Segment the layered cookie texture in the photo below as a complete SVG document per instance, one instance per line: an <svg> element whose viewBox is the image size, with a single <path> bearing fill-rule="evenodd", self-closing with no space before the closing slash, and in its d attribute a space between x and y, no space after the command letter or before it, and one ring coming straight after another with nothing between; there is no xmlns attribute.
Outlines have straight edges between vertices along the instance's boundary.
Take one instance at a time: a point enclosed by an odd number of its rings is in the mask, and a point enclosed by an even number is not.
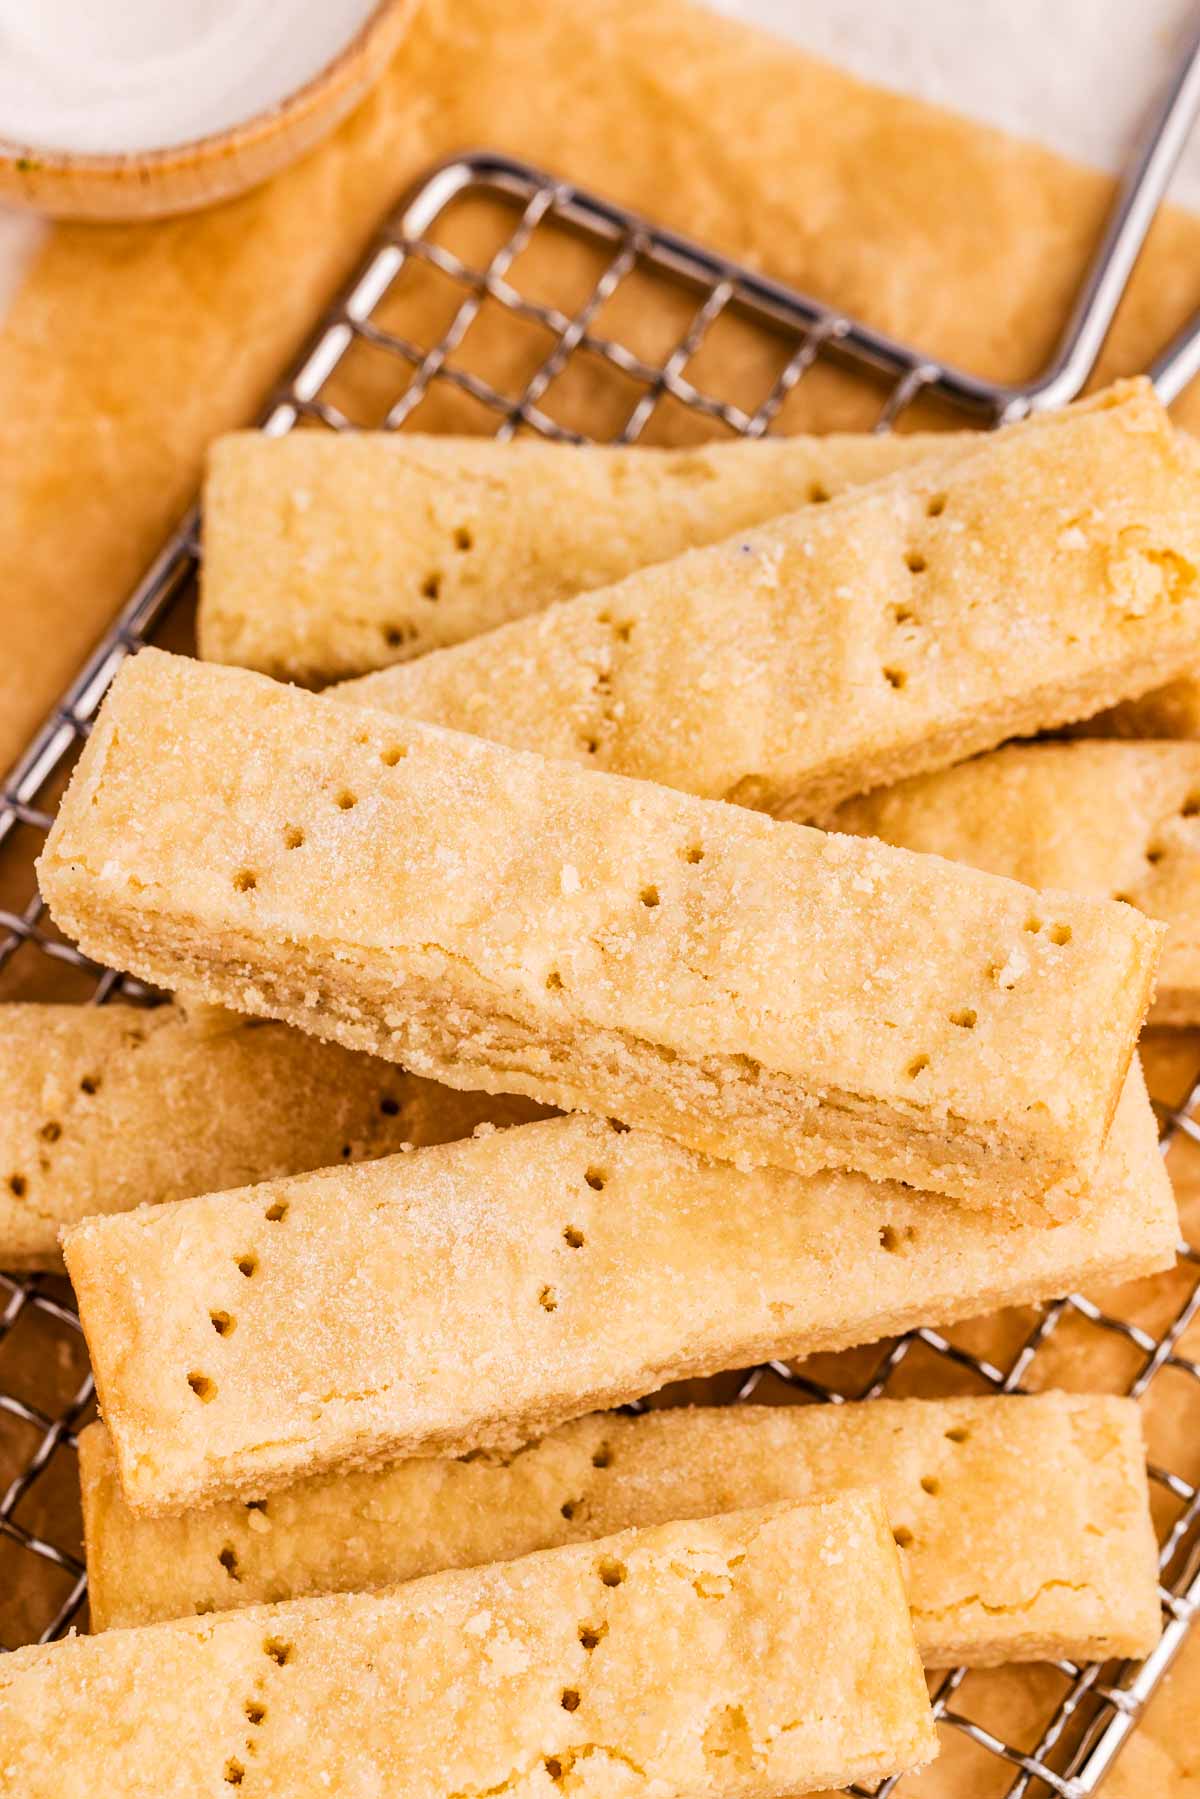
<svg viewBox="0 0 1200 1799"><path fill-rule="evenodd" d="M247 1787L299 1799L369 1793L380 1799L451 1799L467 1791L544 1795L568 1784L581 1794L650 1791L680 1799L778 1799L815 1788L879 1779L933 1759L937 1744L892 1535L876 1495L852 1493L811 1506L787 1506L633 1532L481 1569L440 1574L379 1594L317 1598L22 1649L0 1662L0 1733L6 1789L27 1799L88 1799L99 1790L137 1799Z"/></svg>
<svg viewBox="0 0 1200 1799"><path fill-rule="evenodd" d="M1200 651L1200 469L1150 390L1141 386L1095 400L1053 422L974 440L974 453L928 460L822 506L803 509L461 645L344 686L343 697L541 753L790 816L811 818L850 795L990 749L1005 739L1068 723L1181 672Z"/></svg>
<svg viewBox="0 0 1200 1799"><path fill-rule="evenodd" d="M1031 890L990 874L574 767L283 687L257 675L146 651L120 672L81 760L38 867L54 919L98 959L239 1010L276 1017L459 1087L510 1092L655 1128L708 1154L805 1171L839 1164L1044 1220L1074 1210L1096 1165L1149 999L1162 928L1117 903Z"/></svg>
<svg viewBox="0 0 1200 1799"><path fill-rule="evenodd" d="M45 1005L12 1002L0 1010L0 1268L60 1270L59 1233L84 1217L260 1181L340 1161L354 1161L469 1135L478 1124L529 1122L541 1110L525 1099L463 1093L406 1074L395 1066L279 1025L212 1008Z"/></svg>
<svg viewBox="0 0 1200 1799"><path fill-rule="evenodd" d="M1157 1560L1138 1407L1127 1399L1052 1393L1038 1396L882 1401L849 1406L720 1406L583 1417L513 1454L459 1460L413 1459L374 1471L317 1477L251 1502L230 1502L180 1517L147 1518L132 1511L122 1495L110 1438L102 1424L91 1425L79 1440L92 1624L97 1631L322 1592L368 1590L447 1568L487 1563L624 1529L859 1488L867 1481L880 1492L902 1558L918 1647L926 1666L984 1666L1035 1659L1095 1661L1149 1653L1160 1631Z"/></svg>
<svg viewBox="0 0 1200 1799"><path fill-rule="evenodd" d="M651 1393L670 1381L854 1344L1171 1265L1178 1226L1141 1079L1131 1079L1082 1218L1055 1226L1019 1225L864 1176L733 1170L656 1136L580 1117L545 1121L458 1144L83 1223L65 1237L65 1252L127 1501L152 1513L229 1498L251 1499L323 1469L377 1466L402 1456L514 1450L567 1419Z"/></svg>
<svg viewBox="0 0 1200 1799"><path fill-rule="evenodd" d="M910 849L958 859L1030 884L1124 900L1169 927L1150 1021L1168 1025L1200 1024L1200 746L1187 743L1077 741L1010 746L938 774L920 777L846 803L828 819L833 829L873 836Z"/></svg>

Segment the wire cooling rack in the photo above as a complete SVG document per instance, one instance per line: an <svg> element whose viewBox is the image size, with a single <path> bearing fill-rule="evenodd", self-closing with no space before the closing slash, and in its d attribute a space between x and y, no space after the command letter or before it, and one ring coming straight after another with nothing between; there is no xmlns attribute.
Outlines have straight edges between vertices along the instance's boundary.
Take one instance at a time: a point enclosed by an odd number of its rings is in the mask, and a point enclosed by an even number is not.
<svg viewBox="0 0 1200 1799"><path fill-rule="evenodd" d="M539 434L561 440L675 441L780 428L801 382L853 382L880 429L930 395L981 425L1068 397L1081 384L1120 291L1111 274L1114 250L1126 273L1147 222L1145 178L1163 171L1142 157L1142 186L1129 182L1067 337L1046 373L1026 388L992 388L549 176L497 156L461 157L427 177L387 226L263 418L267 432L374 425ZM79 1325L65 1281L0 1275L0 1628L4 1648L59 1636L81 1617L87 1591L80 1546L74 1446L95 1402ZM1036 1674L1035 1723L1007 1730L988 1675L955 1670L938 1678L934 1701L946 1748L968 1746L974 1759L961 1784L982 1795L1058 1795L1070 1799L1094 1792L1177 1650L1200 1603L1200 1501L1195 1472L1151 1466L1160 1520L1164 1640L1147 1663L1114 1667L1057 1664ZM1000 1350L930 1328L822 1367L772 1365L711 1384L709 1398L734 1403L776 1389L834 1403L921 1388L914 1371L932 1369L937 1390L1014 1392L1036 1384L1046 1353L1069 1332L1089 1334L1107 1370L1117 1346L1122 1373L1104 1385L1144 1398L1170 1376L1200 1441L1200 1365L1185 1353L1184 1334L1200 1309L1200 1249L1187 1247L1152 1323L1074 1296L1024 1316ZM185 520L0 793L0 995L40 997L147 1000L145 990L91 963L55 933L34 890L31 864L74 756L121 660L152 638L187 648L198 543L195 512ZM1200 1049L1161 1116L1163 1143L1200 1138ZM705 370L742 368L739 391ZM918 1777L885 1783L881 1793L919 1791ZM722 332L737 353L713 356Z"/></svg>

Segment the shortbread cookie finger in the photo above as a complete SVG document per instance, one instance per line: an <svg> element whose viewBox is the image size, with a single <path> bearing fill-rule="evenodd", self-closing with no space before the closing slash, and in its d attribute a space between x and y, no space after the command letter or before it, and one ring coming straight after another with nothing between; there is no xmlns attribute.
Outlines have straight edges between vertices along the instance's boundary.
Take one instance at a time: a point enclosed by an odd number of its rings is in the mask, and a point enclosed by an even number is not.
<svg viewBox="0 0 1200 1799"><path fill-rule="evenodd" d="M345 1160L357 1160L468 1135L480 1122L527 1122L537 1111L528 1100L462 1093L404 1073L395 1066L281 1026L206 1007L165 1006L154 1009L9 1003L0 1010L0 1269L60 1269L59 1232L82 1217L249 1183Z"/></svg>
<svg viewBox="0 0 1200 1799"><path fill-rule="evenodd" d="M1096 1163L1148 1000L1161 928L1113 902L1035 893L992 875L573 767L286 688L257 675L146 651L120 673L86 748L38 868L54 918L98 959L241 1010L272 1015L454 1085L507 1091L656 1128L710 1154L797 1169L848 1165L1007 1210L1062 1214Z"/></svg>
<svg viewBox="0 0 1200 1799"><path fill-rule="evenodd" d="M511 443L391 432L293 433L279 439L248 431L220 439L212 446L204 499L205 548L198 630L201 655L312 685L361 674L471 637L575 594L611 584L640 569L932 457L948 465L979 447L978 432L741 439L683 450L584 448L525 439ZM1010 427L1018 432L1051 427L1078 407Z"/></svg>
<svg viewBox="0 0 1200 1799"><path fill-rule="evenodd" d="M454 1799L465 1793L621 1795L685 1799L783 1799L794 1792L883 1777L932 1759L937 1744L894 1545L877 1495L859 1492L809 1506L786 1506L634 1532L485 1568L441 1574L380 1594L318 1598L19 1650L0 1663L0 1779L22 1799L91 1799L96 1792L144 1799L236 1789L300 1799L372 1794L377 1799Z"/></svg>
<svg viewBox="0 0 1200 1799"><path fill-rule="evenodd" d="M1192 659L1186 671L1165 685L1138 698L1130 699L1104 711L1077 727L1080 734L1123 739L1169 739L1193 741L1200 740L1200 676L1195 671L1200 665L1199 655ZM1193 435L1185 432L1180 441L1195 466L1200 466L1200 446Z"/></svg>
<svg viewBox="0 0 1200 1799"><path fill-rule="evenodd" d="M345 686L339 696L551 756L794 817L812 818L846 797L1083 716L1178 673L1200 650L1200 467L1183 453L1165 412L1147 389L1043 428L980 441L975 454L949 467L929 463L627 578L473 641Z"/></svg>
<svg viewBox="0 0 1200 1799"><path fill-rule="evenodd" d="M877 1340L920 1323L938 1323L1068 1291L1078 1282L1171 1264L1178 1227L1143 1088L1131 1080L1083 1219L1065 1226L1014 1226L891 1183L851 1176L740 1172L648 1134L581 1117L547 1121L440 1148L83 1223L65 1237L65 1253L128 1501L148 1513L261 1493L324 1469L379 1465L403 1456L512 1449L570 1418L645 1395L673 1380Z"/></svg>
<svg viewBox="0 0 1200 1799"><path fill-rule="evenodd" d="M1039 887L1059 888L1124 900L1168 926L1151 1021L1171 1025L1200 1024L1200 746L1184 743L1128 743L1082 740L1073 742L1010 746L959 767L882 790L841 807L829 821L834 829L875 836L893 844L964 861Z"/></svg>
<svg viewBox="0 0 1200 1799"><path fill-rule="evenodd" d="M1157 1561L1138 1408L1128 1399L1054 1393L1036 1396L894 1401L827 1407L722 1406L590 1416L566 1425L513 1457L484 1455L467 1461L409 1460L375 1471L314 1478L248 1504L238 1501L177 1517L146 1518L125 1503L106 1426L92 1424L79 1439L92 1627L99 1630L322 1592L365 1590L452 1567L477 1565L619 1530L859 1487L866 1477L879 1490L902 1553L918 1646L926 1666L987 1665L1037 1659L1093 1661L1147 1654L1160 1633Z"/></svg>
<svg viewBox="0 0 1200 1799"><path fill-rule="evenodd" d="M211 448L204 500L204 555L198 633L201 655L312 685L360 674L460 641L659 561L901 467L948 442L939 436L856 435L742 440L684 450L578 448L526 439L515 442L391 433L295 433L278 439L247 431L219 439Z"/></svg>

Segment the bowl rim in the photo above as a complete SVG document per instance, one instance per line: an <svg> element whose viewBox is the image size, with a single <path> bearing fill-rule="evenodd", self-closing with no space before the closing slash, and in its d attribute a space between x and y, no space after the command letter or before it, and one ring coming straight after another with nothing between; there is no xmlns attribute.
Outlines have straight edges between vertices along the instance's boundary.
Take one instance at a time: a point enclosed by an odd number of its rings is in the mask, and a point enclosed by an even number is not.
<svg viewBox="0 0 1200 1799"><path fill-rule="evenodd" d="M109 176L128 173L133 167L150 175L171 172L186 164L241 152L324 101L328 90L354 78L358 63L375 48L375 40L412 11L416 0L376 0L372 10L332 58L303 83L267 107L234 124L177 144L150 149L99 153L53 149L0 137L0 166L23 175Z"/></svg>

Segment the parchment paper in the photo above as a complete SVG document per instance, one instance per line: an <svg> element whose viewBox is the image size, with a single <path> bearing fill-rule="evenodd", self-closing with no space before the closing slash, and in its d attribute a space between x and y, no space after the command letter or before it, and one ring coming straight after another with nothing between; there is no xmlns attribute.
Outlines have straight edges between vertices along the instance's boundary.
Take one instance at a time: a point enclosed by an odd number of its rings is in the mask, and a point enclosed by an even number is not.
<svg viewBox="0 0 1200 1799"><path fill-rule="evenodd" d="M1019 379L1042 363L1066 310L1110 193L1110 181L1037 148L877 89L677 0L594 0L584 9L542 0L428 0L413 37L376 96L320 151L263 190L209 214L150 227L54 229L15 296L0 347L0 766L13 758L194 491L207 439L250 416L386 208L435 156L479 143L503 147L572 176L984 373ZM1200 300L1200 221L1173 212L1160 220L1100 375L1139 369ZM1106 1789L1111 1795L1199 1795L1200 1632ZM1014 1670L969 1681L959 1704L1012 1741L1027 1741L1063 1679L1049 1671ZM1003 1791L1013 1772L949 1732L941 1763L904 1793L978 1799ZM1073 1386L1112 1384L1125 1370L1095 1332L1063 1327L1036 1378ZM1183 1474L1200 1475L1200 1445L1181 1428L1183 1392L1166 1384L1147 1409L1153 1453ZM786 428L828 428L865 422L856 390L829 379L800 385ZM1162 1318L1180 1283L1167 1276L1111 1299L1124 1316ZM1195 1230L1200 1230L1200 1153L1184 1146L1172 1159ZM934 1356L912 1356L898 1390L934 1390L947 1374ZM1001 1318L962 1331L973 1348L1007 1342L1026 1321ZM1165 1093L1182 1062L1200 1055L1195 1040L1163 1051L1155 1085ZM64 1478L38 1504L70 1503ZM1200 398L1182 401L1180 418L1200 422ZM38 1373L67 1383L78 1371L67 1365ZM750 376L731 348L730 381ZM28 1343L30 1378L40 1351Z"/></svg>

